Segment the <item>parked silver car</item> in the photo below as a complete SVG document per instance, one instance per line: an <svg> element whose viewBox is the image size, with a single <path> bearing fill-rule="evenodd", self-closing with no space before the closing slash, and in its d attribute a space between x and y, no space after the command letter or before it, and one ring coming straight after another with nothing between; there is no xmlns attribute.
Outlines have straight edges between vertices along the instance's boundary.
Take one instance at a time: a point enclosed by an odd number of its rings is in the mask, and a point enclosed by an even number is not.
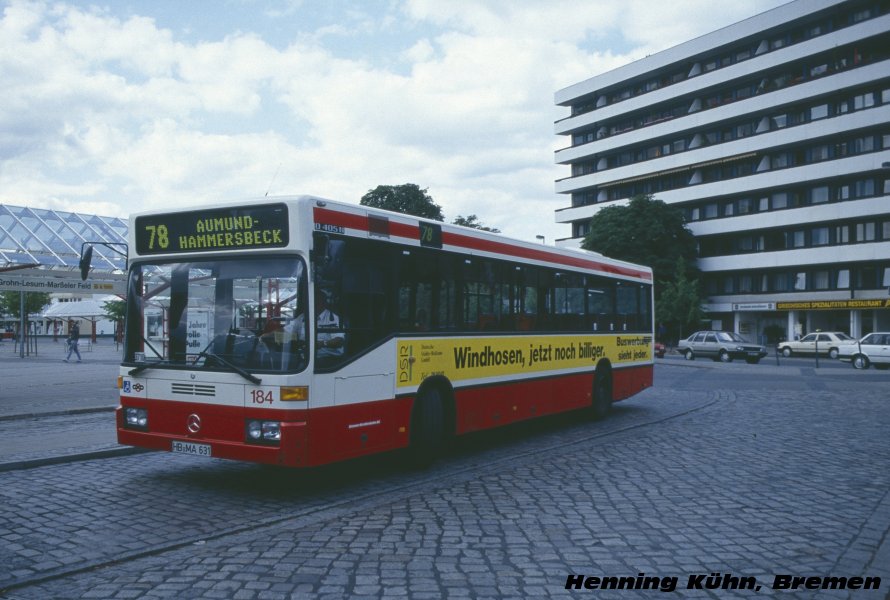
<svg viewBox="0 0 890 600"><path fill-rule="evenodd" d="M817 353L818 348L818 355L827 355L833 359L838 358L838 348L842 345L857 341L845 333L841 332L817 332L806 335L800 339L795 341L788 341L780 342L777 346L777 350L782 353L785 357L789 357L795 354L805 354L812 355Z"/></svg>
<svg viewBox="0 0 890 600"><path fill-rule="evenodd" d="M697 356L705 357L724 362L730 362L736 358L744 359L751 364L755 364L768 354L765 347L748 341L736 333L724 331L699 331L678 343L677 351L685 356L686 360L694 360Z"/></svg>
<svg viewBox="0 0 890 600"><path fill-rule="evenodd" d="M867 369L872 364L879 369L890 369L890 332L874 332L866 335L860 340L839 347L839 360L852 363L855 369Z"/></svg>

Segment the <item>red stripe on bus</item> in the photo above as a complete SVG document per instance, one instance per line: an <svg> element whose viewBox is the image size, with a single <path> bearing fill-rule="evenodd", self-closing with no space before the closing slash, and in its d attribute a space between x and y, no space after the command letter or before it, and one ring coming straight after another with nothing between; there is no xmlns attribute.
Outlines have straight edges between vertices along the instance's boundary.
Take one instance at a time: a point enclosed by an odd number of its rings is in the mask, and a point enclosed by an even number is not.
<svg viewBox="0 0 890 600"><path fill-rule="evenodd" d="M528 259L596 270L611 274L634 277L651 281L652 277L650 273L619 265L614 265L579 256L578 257L555 254L546 250L522 247L504 242L474 237L458 233L442 231L443 243L454 247L487 252L523 259ZM368 215L359 215L315 207L313 216L315 223L343 227L363 231L369 231ZM412 239L419 240L419 226L389 221L389 230L391 235Z"/></svg>
<svg viewBox="0 0 890 600"><path fill-rule="evenodd" d="M448 232L443 232L443 242L451 245L502 254L508 254L513 257L537 260L547 262L557 262L561 264L597 270L613 274L628 276L651 280L651 274L633 268L603 263L583 257L578 257L556 254L543 250L511 245L503 242L479 238L475 238L461 234Z"/></svg>
<svg viewBox="0 0 890 600"><path fill-rule="evenodd" d="M213 457L295 467L315 466L404 447L409 444L412 409L416 396L412 395L393 399L300 410L281 411L121 397L121 406L116 410L118 443L169 452L174 441L211 445ZM485 386L454 389L455 431L458 435L487 429L589 406L595 377L593 372L523 381L507 381ZM629 397L654 384L652 364L612 370L612 390L614 403ZM245 439L245 421L249 418L281 421L281 445L248 444ZM148 409L150 431L142 431L125 428L123 411L125 406L136 406ZM192 433L187 430L188 414L200 414L202 422L201 432Z"/></svg>

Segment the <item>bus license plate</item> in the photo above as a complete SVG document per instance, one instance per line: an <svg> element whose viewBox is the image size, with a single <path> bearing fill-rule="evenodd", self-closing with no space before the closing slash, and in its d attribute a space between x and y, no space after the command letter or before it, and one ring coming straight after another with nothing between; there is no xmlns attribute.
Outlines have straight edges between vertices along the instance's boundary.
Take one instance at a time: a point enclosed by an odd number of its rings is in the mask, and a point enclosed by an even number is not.
<svg viewBox="0 0 890 600"><path fill-rule="evenodd" d="M211 446L206 444L199 444L174 440L172 443L171 452L176 453L205 457L211 457Z"/></svg>

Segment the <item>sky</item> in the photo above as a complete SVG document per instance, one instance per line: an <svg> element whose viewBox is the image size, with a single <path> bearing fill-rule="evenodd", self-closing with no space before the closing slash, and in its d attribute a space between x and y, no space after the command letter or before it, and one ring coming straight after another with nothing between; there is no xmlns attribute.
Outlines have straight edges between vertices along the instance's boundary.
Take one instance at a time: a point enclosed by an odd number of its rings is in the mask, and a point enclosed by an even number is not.
<svg viewBox="0 0 890 600"><path fill-rule="evenodd" d="M513 0L122 0L87 2L0 0L0 203L123 217L131 212L281 195L308 194L355 203L376 185L418 184L442 207L447 221L474 213L483 224L529 242L543 234L547 243L572 235L569 226L555 223L554 210L570 205L569 197L555 193L554 182L569 175L567 166L554 165L554 152L571 141L554 133L554 122L569 114L553 102L557 90L783 4L785 0L718 2L711 0Z"/></svg>

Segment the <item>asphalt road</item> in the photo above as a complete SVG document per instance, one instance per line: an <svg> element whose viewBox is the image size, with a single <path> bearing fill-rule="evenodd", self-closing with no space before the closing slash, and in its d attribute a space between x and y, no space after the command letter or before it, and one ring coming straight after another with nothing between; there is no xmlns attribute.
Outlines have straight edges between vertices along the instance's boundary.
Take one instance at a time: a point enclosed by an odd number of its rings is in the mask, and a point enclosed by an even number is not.
<svg viewBox="0 0 890 600"><path fill-rule="evenodd" d="M76 452L60 463L0 472L0 598L438 598L659 597L660 590L584 590L588 577L646 577L687 598L776 596L790 592L773 588L777 576L882 577L878 590L797 590L796 598L890 598L890 443L889 373L853 371L848 365L815 368L809 364L723 364L667 358L656 366L656 387L616 406L609 420L593 423L568 415L463 439L440 461L427 471L406 471L395 454L308 472L294 472L252 465L155 453L79 460ZM60 416L88 431L100 426L107 412ZM707 584L748 585L752 577L759 590L706 589ZM21 425L29 420L6 418L0 426ZM49 416L33 422L52 426Z"/></svg>

